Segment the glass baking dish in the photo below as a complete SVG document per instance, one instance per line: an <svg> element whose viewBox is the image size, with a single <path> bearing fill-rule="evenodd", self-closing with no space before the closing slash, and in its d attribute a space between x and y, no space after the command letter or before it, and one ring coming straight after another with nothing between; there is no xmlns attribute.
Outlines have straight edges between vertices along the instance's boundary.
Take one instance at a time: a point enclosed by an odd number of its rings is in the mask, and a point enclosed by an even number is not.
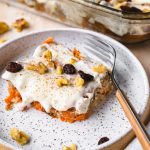
<svg viewBox="0 0 150 150"><path fill-rule="evenodd" d="M36 13L38 12L39 15L45 16L51 19L76 27L80 27L90 29L99 32L101 32L114 38L122 42L130 43L143 41L150 38L150 13L123 13L119 10L100 5L82 0L0 0L2 1L13 4L13 5L21 7Z"/></svg>

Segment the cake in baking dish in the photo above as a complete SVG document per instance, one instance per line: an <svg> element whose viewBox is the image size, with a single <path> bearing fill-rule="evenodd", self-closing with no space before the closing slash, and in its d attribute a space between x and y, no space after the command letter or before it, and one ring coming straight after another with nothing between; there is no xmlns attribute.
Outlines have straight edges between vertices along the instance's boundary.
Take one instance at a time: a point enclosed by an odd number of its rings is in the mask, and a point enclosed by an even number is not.
<svg viewBox="0 0 150 150"><path fill-rule="evenodd" d="M95 3L109 7L120 10L128 12L150 12L150 0L84 0L87 1Z"/></svg>

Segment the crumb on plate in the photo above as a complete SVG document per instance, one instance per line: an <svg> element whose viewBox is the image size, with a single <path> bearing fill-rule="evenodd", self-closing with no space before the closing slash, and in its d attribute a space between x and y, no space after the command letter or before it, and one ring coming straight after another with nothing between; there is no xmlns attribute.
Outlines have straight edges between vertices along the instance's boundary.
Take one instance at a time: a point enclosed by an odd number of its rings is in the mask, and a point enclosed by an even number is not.
<svg viewBox="0 0 150 150"><path fill-rule="evenodd" d="M19 19L18 19L11 25L15 28L16 28L17 31L20 32L24 29L29 27L29 23L23 18Z"/></svg>
<svg viewBox="0 0 150 150"><path fill-rule="evenodd" d="M69 147L64 145L62 149L63 150L77 150L77 145L75 144L71 144Z"/></svg>
<svg viewBox="0 0 150 150"><path fill-rule="evenodd" d="M10 130L10 135L12 139L16 141L18 144L23 145L27 144L28 143L30 139L29 134L28 136L25 132L21 131L17 130L19 129L13 128Z"/></svg>
<svg viewBox="0 0 150 150"><path fill-rule="evenodd" d="M7 41L6 39L0 38L0 44L1 44Z"/></svg>
<svg viewBox="0 0 150 150"><path fill-rule="evenodd" d="M9 30L9 26L4 22L1 22L0 20L0 34L2 34L8 31Z"/></svg>

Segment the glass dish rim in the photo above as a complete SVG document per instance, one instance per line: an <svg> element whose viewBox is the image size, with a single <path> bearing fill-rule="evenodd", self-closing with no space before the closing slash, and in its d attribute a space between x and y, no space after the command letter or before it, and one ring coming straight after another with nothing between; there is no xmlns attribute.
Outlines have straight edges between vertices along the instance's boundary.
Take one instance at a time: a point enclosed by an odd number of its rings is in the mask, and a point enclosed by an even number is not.
<svg viewBox="0 0 150 150"><path fill-rule="evenodd" d="M137 20L135 19L139 20L150 19L150 12L144 12L146 13L140 12L134 12L136 13L132 12L134 13L127 12L123 12L123 14L121 10L118 10L114 8L108 7L103 5L88 1L80 0L68 0L71 1L74 3L76 3L80 4L85 5L91 8L93 7L98 10L108 13L112 13L110 14L114 15L127 19L132 19Z"/></svg>

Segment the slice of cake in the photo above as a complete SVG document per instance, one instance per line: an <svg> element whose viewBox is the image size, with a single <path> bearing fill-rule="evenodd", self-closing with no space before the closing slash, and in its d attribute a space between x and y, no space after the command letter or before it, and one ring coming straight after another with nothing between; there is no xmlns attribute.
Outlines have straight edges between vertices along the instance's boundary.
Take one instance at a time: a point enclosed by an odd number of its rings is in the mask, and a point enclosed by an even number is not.
<svg viewBox="0 0 150 150"><path fill-rule="evenodd" d="M65 47L64 45L55 43L52 38L48 38L44 43L37 47L33 55L33 58L29 60L21 62L11 62L6 66L5 71L1 77L7 81L8 85L9 96L5 100L7 109L10 109L14 106L20 110L26 110L31 107L44 112L55 118L59 118L63 121L70 122L70 123L87 119L91 113L91 111L95 105L97 105L101 100L105 99L108 94L112 91L112 84L108 74L108 70L103 64L96 62L82 54L80 51L75 48L71 50Z"/></svg>

